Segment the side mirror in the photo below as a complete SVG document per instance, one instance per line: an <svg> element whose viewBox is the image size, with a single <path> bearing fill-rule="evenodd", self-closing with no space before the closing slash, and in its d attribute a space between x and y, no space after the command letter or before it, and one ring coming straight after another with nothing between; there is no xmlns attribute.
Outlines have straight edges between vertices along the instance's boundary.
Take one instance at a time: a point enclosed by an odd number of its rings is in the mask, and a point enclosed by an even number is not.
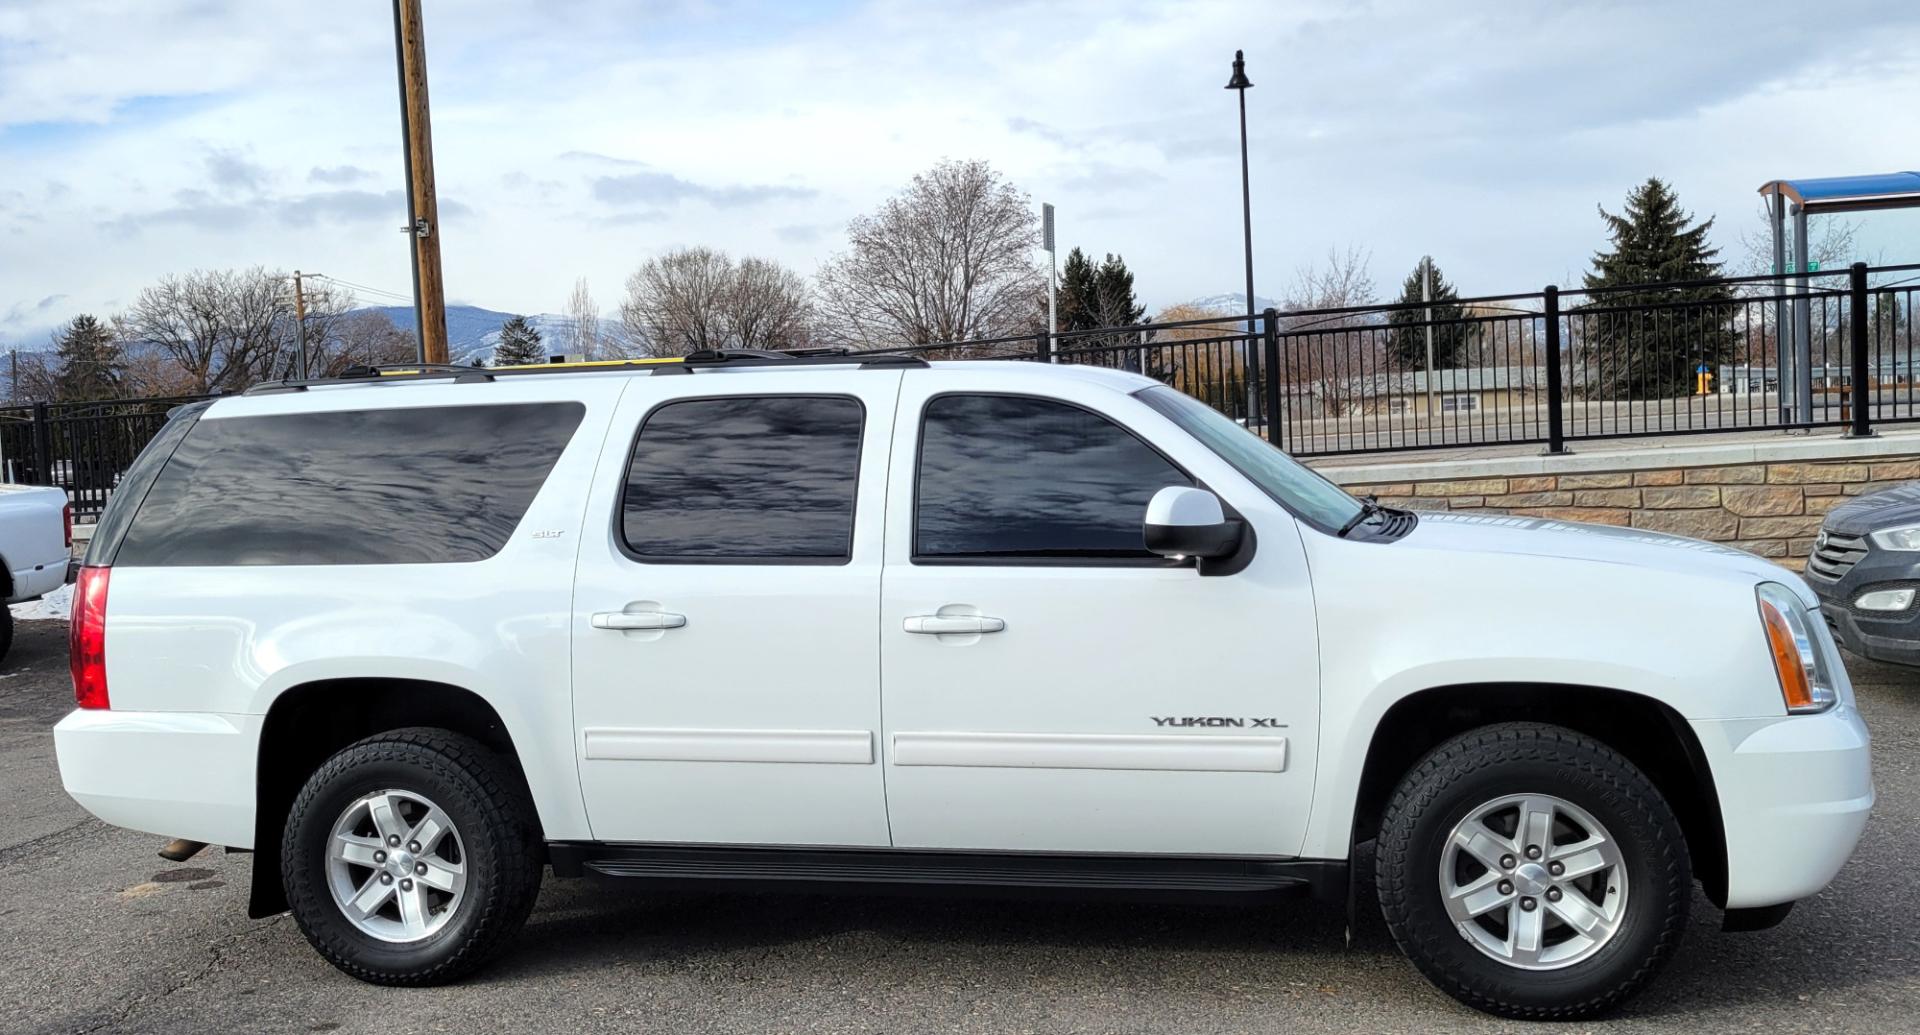
<svg viewBox="0 0 1920 1035"><path fill-rule="evenodd" d="M1148 503L1144 527L1145 546L1149 551L1169 557L1220 558L1231 556L1239 549L1244 529L1243 522L1226 518L1220 500L1210 491L1186 486L1171 486L1159 490Z"/></svg>

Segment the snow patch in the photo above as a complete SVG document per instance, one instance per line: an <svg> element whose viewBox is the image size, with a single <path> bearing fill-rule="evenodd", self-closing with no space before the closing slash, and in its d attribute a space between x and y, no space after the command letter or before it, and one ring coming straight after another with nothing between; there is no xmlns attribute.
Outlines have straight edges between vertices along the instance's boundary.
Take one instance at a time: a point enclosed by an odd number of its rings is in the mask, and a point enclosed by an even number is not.
<svg viewBox="0 0 1920 1035"><path fill-rule="evenodd" d="M39 599L11 605L12 617L17 621L55 620L64 621L69 620L73 590L73 585L64 585Z"/></svg>

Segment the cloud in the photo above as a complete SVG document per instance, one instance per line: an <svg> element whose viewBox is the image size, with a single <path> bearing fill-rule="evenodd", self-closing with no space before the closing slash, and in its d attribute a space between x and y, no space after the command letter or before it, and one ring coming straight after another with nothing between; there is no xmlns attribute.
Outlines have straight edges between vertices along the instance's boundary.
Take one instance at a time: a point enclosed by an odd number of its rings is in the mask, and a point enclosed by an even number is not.
<svg viewBox="0 0 1920 1035"><path fill-rule="evenodd" d="M309 182L337 185L349 184L372 178L374 174L369 170L356 166L344 164L330 167L314 166L308 174Z"/></svg>
<svg viewBox="0 0 1920 1035"><path fill-rule="evenodd" d="M187 189L175 193L175 204L164 208L140 212L128 212L104 221L100 225L106 231L123 239L137 236L150 229L178 226L205 231L233 231L250 225L260 213L255 202L242 203L219 199L203 190Z"/></svg>
<svg viewBox="0 0 1920 1035"><path fill-rule="evenodd" d="M691 200L703 201L719 208L733 208L776 200L806 200L817 196L818 192L810 189L769 185L711 187L691 182L671 174L659 172L637 172L622 175L599 177L592 182L592 193L597 200L614 205L672 205Z"/></svg>
<svg viewBox="0 0 1920 1035"><path fill-rule="evenodd" d="M1026 117L1017 116L1006 119L1006 127L1013 132L1029 134L1056 145L1076 148L1080 145L1059 129Z"/></svg>
<svg viewBox="0 0 1920 1035"><path fill-rule="evenodd" d="M596 152L580 150L569 150L558 155L558 160L572 162L602 164L626 167L644 167L645 163L634 160L616 157Z"/></svg>
<svg viewBox="0 0 1920 1035"><path fill-rule="evenodd" d="M776 237L783 241L798 244L812 244L820 241L837 228L829 224L796 224L776 227L774 231Z"/></svg>
<svg viewBox="0 0 1920 1035"><path fill-rule="evenodd" d="M0 325L14 325L32 321L38 322L52 315L58 306L70 296L63 293L46 296L34 304L16 303L8 308L4 317L0 317Z"/></svg>
<svg viewBox="0 0 1920 1035"><path fill-rule="evenodd" d="M269 174L264 167L230 150L215 150L207 156L205 165L208 179L213 185L232 191L259 192L267 182Z"/></svg>
<svg viewBox="0 0 1920 1035"><path fill-rule="evenodd" d="M1097 161L1090 161L1073 166L1071 172L1059 182L1070 190L1101 196L1142 188L1153 188L1166 182L1166 177L1158 172L1142 167Z"/></svg>
<svg viewBox="0 0 1920 1035"><path fill-rule="evenodd" d="M174 225L209 232L227 232L253 227L270 220L289 227L304 228L320 225L367 225L390 220L397 229L405 224L406 202L404 192L398 189L381 192L351 189L271 196L259 195L238 199L191 187L176 192L171 206L147 211L127 213L101 223L104 229L124 239ZM445 196L438 201L441 219L463 219L475 215L471 206Z"/></svg>
<svg viewBox="0 0 1920 1035"><path fill-rule="evenodd" d="M609 216L589 216L588 221L597 224L611 226L630 226L662 223L668 219L668 213L656 210L617 213Z"/></svg>
<svg viewBox="0 0 1920 1035"><path fill-rule="evenodd" d="M397 227L405 224L406 201L404 192L398 189L382 192L349 189L308 194L280 200L273 207L283 222L293 226L310 226L318 222L369 222L381 219L392 220Z"/></svg>
<svg viewBox="0 0 1920 1035"><path fill-rule="evenodd" d="M872 209L942 157L986 159L1017 188L1060 207L1063 243L1127 254L1143 300L1153 306L1237 288L1242 276L1238 108L1225 84L1234 47L1245 46L1256 272L1271 295L1296 267L1350 243L1372 251L1383 283L1432 251L1465 291L1528 288L1582 268L1604 234L1593 211L1654 171L1666 175L1731 256L1762 179L1907 168L1920 109L1888 101L1920 91L1920 4L1840 3L1833 18L1780 19L1733 0L1559 4L1214 0L952 4L859 0L833 4L674 0L595 4L481 0L430 23L436 141L449 283L491 309L557 311L577 276L614 285L667 244L706 245L809 269L842 243L843 218ZM221 0L113 5L109 0L0 0L0 306L65 294L45 323L106 307L167 272L265 262L309 266L394 290L405 288L390 20L346 17L313 0ZM1912 259L1920 212L1861 216L1861 251ZM1778 126L1794 128L1791 153L1780 150Z"/></svg>

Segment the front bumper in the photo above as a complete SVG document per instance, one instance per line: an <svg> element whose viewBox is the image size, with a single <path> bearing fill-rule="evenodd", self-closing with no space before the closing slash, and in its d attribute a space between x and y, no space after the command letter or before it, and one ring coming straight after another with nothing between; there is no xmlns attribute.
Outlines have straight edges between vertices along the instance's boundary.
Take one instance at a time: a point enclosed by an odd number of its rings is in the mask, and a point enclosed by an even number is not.
<svg viewBox="0 0 1920 1035"><path fill-rule="evenodd" d="M207 713L74 710L54 727L57 762L66 792L91 813L109 824L161 835L241 848L253 848L254 831L256 754L263 717Z"/></svg>
<svg viewBox="0 0 1920 1035"><path fill-rule="evenodd" d="M1827 579L1811 566L1803 573L1806 581L1820 599L1822 616L1837 641L1851 653L1874 660L1898 664L1920 666L1920 600L1903 612L1876 612L1856 610L1851 603L1863 593L1877 589L1920 588L1920 553L1882 550L1869 544L1866 553L1837 580Z"/></svg>
<svg viewBox="0 0 1920 1035"><path fill-rule="evenodd" d="M1829 883L1854 851L1876 798L1871 776L1868 732L1848 694L1838 706L1822 714L1734 720L1694 720L1691 724L1708 759L1719 799L1727 845L1728 909L1748 909L1792 902L1815 894Z"/></svg>

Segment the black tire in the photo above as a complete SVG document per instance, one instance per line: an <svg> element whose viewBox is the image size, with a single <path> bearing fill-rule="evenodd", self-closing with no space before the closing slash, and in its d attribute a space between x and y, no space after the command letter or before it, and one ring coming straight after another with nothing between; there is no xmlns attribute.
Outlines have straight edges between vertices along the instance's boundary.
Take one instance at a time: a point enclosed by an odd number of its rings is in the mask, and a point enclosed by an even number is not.
<svg viewBox="0 0 1920 1035"><path fill-rule="evenodd" d="M15 634L14 620L10 606L0 603L0 660L4 660L10 650Z"/></svg>
<svg viewBox="0 0 1920 1035"><path fill-rule="evenodd" d="M1385 811L1377 842L1376 879L1383 914L1398 945L1429 980L1464 1004L1495 1015L1527 1020L1573 1020L1607 1012L1638 992L1671 957L1686 927L1692 892L1691 866L1684 835L1665 799L1639 769L1601 742L1558 726L1513 722L1481 728L1451 739L1430 753L1403 778ZM1554 970L1524 970L1493 958L1474 945L1449 916L1442 895L1442 854L1456 825L1484 805L1509 794L1551 794L1591 814L1620 846L1628 889L1617 932L1589 957Z"/></svg>
<svg viewBox="0 0 1920 1035"><path fill-rule="evenodd" d="M357 742L329 758L305 784L289 811L281 851L282 877L288 903L305 937L324 958L350 976L375 984L419 986L449 983L468 975L496 956L522 927L539 891L543 868L543 844L537 819L520 777L506 760L471 738L436 729L412 728L388 732ZM328 886L327 853L335 821L358 798L384 788L423 794L447 814L460 834L467 884L455 913L437 931L415 942L385 942L358 929L342 912Z"/></svg>

